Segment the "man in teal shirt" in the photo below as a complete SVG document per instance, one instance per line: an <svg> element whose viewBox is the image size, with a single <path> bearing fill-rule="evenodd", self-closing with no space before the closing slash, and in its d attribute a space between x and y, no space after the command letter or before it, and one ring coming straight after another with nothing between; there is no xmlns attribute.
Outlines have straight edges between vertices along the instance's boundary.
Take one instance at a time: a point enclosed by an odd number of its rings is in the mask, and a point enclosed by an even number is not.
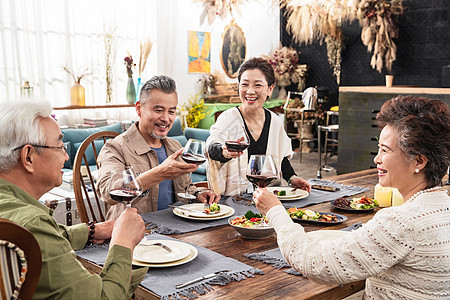
<svg viewBox="0 0 450 300"><path fill-rule="evenodd" d="M93 232L84 224L65 226L57 224L52 217L52 211L37 201L44 194L62 183L62 168L68 157L62 140L63 136L58 125L50 115L52 108L47 102L18 102L3 104L0 113L0 192L0 218L8 219L30 230L38 241L42 254L42 268L38 286L32 299L130 299L134 291L147 272L147 268L142 268L132 271L132 252L134 248L144 236L145 227L142 219L134 208L126 209L118 219L96 224ZM99 275L91 274L77 259L74 250L82 249L88 241L97 244L104 242L111 238L109 252L102 271Z"/></svg>

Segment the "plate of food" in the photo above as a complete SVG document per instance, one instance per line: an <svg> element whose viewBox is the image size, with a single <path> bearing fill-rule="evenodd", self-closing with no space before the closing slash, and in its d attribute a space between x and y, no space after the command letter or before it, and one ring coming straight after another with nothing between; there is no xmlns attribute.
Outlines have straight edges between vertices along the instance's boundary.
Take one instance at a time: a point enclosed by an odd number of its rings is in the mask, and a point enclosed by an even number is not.
<svg viewBox="0 0 450 300"><path fill-rule="evenodd" d="M318 212L306 209L304 209L293 207L286 209L286 210L293 221L300 222L318 223L323 224L339 224L347 220L347 217L343 215L331 213Z"/></svg>
<svg viewBox="0 0 450 300"><path fill-rule="evenodd" d="M344 198L339 198L330 202L332 206L336 208L341 210L352 211L372 211L378 206L378 202L374 199L368 197L362 196L364 197L348 199Z"/></svg>
<svg viewBox="0 0 450 300"><path fill-rule="evenodd" d="M174 207L173 212L176 215L183 218L194 220L215 220L224 218L232 216L236 212L233 208L229 206L221 204L215 204L211 205L209 211L205 211L203 203L194 203L190 204L187 204L176 207Z"/></svg>
<svg viewBox="0 0 450 300"><path fill-rule="evenodd" d="M193 260L198 256L198 252L197 248L190 244L184 243L183 243L189 250L188 255L181 259L169 262L161 263L148 263L136 260L137 259L133 258L132 263L133 265L140 266L145 266L158 268L165 267L169 267L181 265L189 262ZM165 243L168 240L164 240ZM156 241L150 241L154 243Z"/></svg>
<svg viewBox="0 0 450 300"><path fill-rule="evenodd" d="M238 232L238 234L245 238L254 239L262 239L270 237L274 233L274 229L267 224L267 219L264 218L264 222L261 214L256 214L249 210L245 215L236 217L232 217L228 219L228 223Z"/></svg>
<svg viewBox="0 0 450 300"><path fill-rule="evenodd" d="M272 187L267 187L267 190L277 195L280 201L288 201L299 200L305 198L309 196L309 194L306 190L297 189L287 186L270 186Z"/></svg>

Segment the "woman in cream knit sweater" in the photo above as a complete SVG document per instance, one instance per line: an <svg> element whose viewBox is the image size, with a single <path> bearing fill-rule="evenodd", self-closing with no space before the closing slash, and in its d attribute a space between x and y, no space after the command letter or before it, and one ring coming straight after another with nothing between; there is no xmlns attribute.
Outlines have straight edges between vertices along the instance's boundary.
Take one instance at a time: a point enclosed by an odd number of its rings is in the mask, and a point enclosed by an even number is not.
<svg viewBox="0 0 450 300"><path fill-rule="evenodd" d="M284 257L289 264L310 279L326 283L346 283L366 279L364 299L450 299L450 198L447 193L440 185L449 165L450 139L450 116L448 106L439 100L434 100L409 96L399 96L386 102L377 117L379 124L382 129L379 140L379 151L373 162L377 163L379 182L382 186L397 187L406 202L400 206L384 208L362 227L339 239L319 243L307 237L301 225L294 224L277 198L265 189L258 189L254 194L255 202L260 212L265 213L270 223L276 229L279 246Z"/></svg>

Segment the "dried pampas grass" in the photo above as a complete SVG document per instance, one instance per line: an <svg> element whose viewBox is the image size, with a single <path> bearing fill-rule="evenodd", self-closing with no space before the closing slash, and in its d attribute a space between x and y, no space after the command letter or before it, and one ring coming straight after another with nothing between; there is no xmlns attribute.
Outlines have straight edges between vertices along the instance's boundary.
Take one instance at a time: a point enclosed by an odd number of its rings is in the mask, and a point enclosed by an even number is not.
<svg viewBox="0 0 450 300"><path fill-rule="evenodd" d="M152 41L151 43L150 39L146 39L145 41L140 43L140 49L139 66L138 75L139 73L139 78L141 78L141 75L145 68L149 54L151 51L152 45Z"/></svg>

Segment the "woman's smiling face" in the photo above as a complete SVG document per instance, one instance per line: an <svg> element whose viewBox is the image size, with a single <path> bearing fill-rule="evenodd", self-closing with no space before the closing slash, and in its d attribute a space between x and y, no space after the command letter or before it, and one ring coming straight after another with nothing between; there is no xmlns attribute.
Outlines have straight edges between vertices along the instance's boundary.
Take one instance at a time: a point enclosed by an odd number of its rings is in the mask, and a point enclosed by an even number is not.
<svg viewBox="0 0 450 300"><path fill-rule="evenodd" d="M379 181L380 185L387 187L393 187L398 188L400 192L408 189L408 187L412 185L415 180L415 160L408 159L398 146L398 134L391 126L386 125L380 133L378 154L375 156L374 161L377 165Z"/></svg>
<svg viewBox="0 0 450 300"><path fill-rule="evenodd" d="M252 109L262 107L267 98L271 95L274 86L269 86L265 77L263 73L258 69L249 69L242 74L241 79L239 85L239 91L240 99L242 103L245 108Z"/></svg>

